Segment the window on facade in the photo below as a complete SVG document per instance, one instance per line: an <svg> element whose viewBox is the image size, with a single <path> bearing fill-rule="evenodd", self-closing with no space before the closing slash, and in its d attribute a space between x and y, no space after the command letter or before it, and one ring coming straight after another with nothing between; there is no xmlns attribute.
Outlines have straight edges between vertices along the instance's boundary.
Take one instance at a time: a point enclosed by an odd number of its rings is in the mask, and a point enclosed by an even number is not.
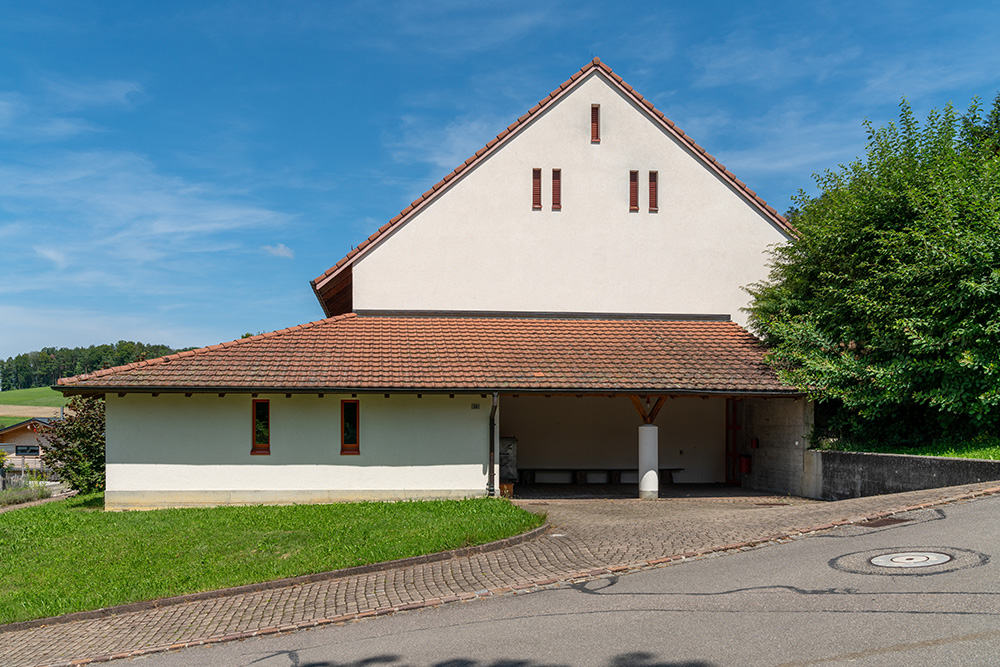
<svg viewBox="0 0 1000 667"><path fill-rule="evenodd" d="M268 455L270 452L270 441L269 434L270 430L269 409L269 400L252 400L252 409L253 431L251 455Z"/></svg>
<svg viewBox="0 0 1000 667"><path fill-rule="evenodd" d="M552 169L552 210L561 210L561 169Z"/></svg>
<svg viewBox="0 0 1000 667"><path fill-rule="evenodd" d="M591 139L592 143L600 143L600 105L591 105Z"/></svg>
<svg viewBox="0 0 1000 667"><path fill-rule="evenodd" d="M40 456L40 450L39 446L31 446L15 445L15 456Z"/></svg>
<svg viewBox="0 0 1000 667"><path fill-rule="evenodd" d="M638 175L638 171L630 171L629 182L629 211L639 211Z"/></svg>
<svg viewBox="0 0 1000 667"><path fill-rule="evenodd" d="M541 169L532 169L532 209L541 209L542 205L541 200Z"/></svg>
<svg viewBox="0 0 1000 667"><path fill-rule="evenodd" d="M341 455L357 455L360 453L359 432L359 401L355 400L343 400L341 403Z"/></svg>
<svg viewBox="0 0 1000 667"><path fill-rule="evenodd" d="M649 174L649 212L655 212L658 210L658 173L652 170Z"/></svg>

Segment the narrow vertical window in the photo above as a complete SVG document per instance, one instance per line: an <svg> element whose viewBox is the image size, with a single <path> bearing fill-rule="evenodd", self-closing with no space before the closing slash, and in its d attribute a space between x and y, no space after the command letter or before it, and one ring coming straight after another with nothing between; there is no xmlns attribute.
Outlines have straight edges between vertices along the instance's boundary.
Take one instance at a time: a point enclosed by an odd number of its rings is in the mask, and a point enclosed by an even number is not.
<svg viewBox="0 0 1000 667"><path fill-rule="evenodd" d="M552 210L561 210L561 169L552 169Z"/></svg>
<svg viewBox="0 0 1000 667"><path fill-rule="evenodd" d="M359 432L359 400L343 400L341 403L341 420L342 424L341 431L341 455L356 455L360 454Z"/></svg>
<svg viewBox="0 0 1000 667"><path fill-rule="evenodd" d="M591 143L600 143L600 105L595 104L591 106Z"/></svg>
<svg viewBox="0 0 1000 667"><path fill-rule="evenodd" d="M270 451L270 441L269 434L270 430L269 415L269 400L252 400L252 440L251 455L269 455Z"/></svg>
<svg viewBox="0 0 1000 667"><path fill-rule="evenodd" d="M541 209L542 206L541 201L541 169L532 169L532 209Z"/></svg>
<svg viewBox="0 0 1000 667"><path fill-rule="evenodd" d="M658 172L654 171L649 171L649 212L657 212L658 208Z"/></svg>
<svg viewBox="0 0 1000 667"><path fill-rule="evenodd" d="M638 171L630 171L629 182L629 211L639 211L639 206L638 201L639 197L638 190Z"/></svg>

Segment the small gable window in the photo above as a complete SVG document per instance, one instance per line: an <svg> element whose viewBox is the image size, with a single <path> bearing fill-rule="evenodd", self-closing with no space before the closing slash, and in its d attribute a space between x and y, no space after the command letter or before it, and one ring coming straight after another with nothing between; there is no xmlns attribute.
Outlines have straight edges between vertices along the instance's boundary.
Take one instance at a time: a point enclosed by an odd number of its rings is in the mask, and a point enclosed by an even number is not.
<svg viewBox="0 0 1000 667"><path fill-rule="evenodd" d="M630 171L629 176L629 211L639 211L638 175L638 171Z"/></svg>
<svg viewBox="0 0 1000 667"><path fill-rule="evenodd" d="M658 212L658 172L654 171L649 171L649 212Z"/></svg>
<svg viewBox="0 0 1000 667"><path fill-rule="evenodd" d="M561 169L552 169L552 210L561 210Z"/></svg>
<svg viewBox="0 0 1000 667"><path fill-rule="evenodd" d="M532 170L532 210L540 210L542 206L541 199L541 169L536 168Z"/></svg>
<svg viewBox="0 0 1000 667"><path fill-rule="evenodd" d="M269 400L252 400L252 440L251 455L269 455L270 451Z"/></svg>
<svg viewBox="0 0 1000 667"><path fill-rule="evenodd" d="M360 455L359 429L359 400L342 400L341 405L341 455Z"/></svg>
<svg viewBox="0 0 1000 667"><path fill-rule="evenodd" d="M591 143L600 143L600 105L595 104L591 106Z"/></svg>

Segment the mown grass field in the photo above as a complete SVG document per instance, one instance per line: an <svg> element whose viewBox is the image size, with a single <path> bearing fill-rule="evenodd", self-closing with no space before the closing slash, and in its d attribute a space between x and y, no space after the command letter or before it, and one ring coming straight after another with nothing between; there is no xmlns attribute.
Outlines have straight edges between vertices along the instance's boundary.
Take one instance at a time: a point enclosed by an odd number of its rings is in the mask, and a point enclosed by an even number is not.
<svg viewBox="0 0 1000 667"><path fill-rule="evenodd" d="M0 405L14 405L48 407L60 407L65 405L68 399L61 394L48 387L39 387L28 389L0 391Z"/></svg>
<svg viewBox="0 0 1000 667"><path fill-rule="evenodd" d="M968 458L992 460L1000 460L1000 437L983 436L971 441L934 443L919 447L896 447L864 445L855 445L843 443L836 443L830 446L820 448L847 451L949 457L954 458Z"/></svg>
<svg viewBox="0 0 1000 667"><path fill-rule="evenodd" d="M504 500L489 498L449 501L175 509L140 512L103 512L103 494L95 494L0 514L0 561L8 571L0 580L0 624L132 602L265 581L402 558L492 541L521 533L541 525L543 518L525 511Z"/></svg>
<svg viewBox="0 0 1000 667"><path fill-rule="evenodd" d="M28 417L14 417L0 416L0 428L5 428L8 426L25 421Z"/></svg>

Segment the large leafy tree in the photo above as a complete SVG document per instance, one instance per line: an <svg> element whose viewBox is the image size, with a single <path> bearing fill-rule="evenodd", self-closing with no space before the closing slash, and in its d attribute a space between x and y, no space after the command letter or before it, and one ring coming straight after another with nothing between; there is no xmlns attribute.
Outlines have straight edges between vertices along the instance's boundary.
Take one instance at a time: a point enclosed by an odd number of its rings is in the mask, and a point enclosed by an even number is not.
<svg viewBox="0 0 1000 667"><path fill-rule="evenodd" d="M964 437L1000 427L1000 94L985 118L977 100L963 117L950 106L932 112L921 126L907 102L902 103L899 121L874 130L868 122L869 140L863 159L814 176L820 195L798 194L791 216L798 233L793 242L775 249L769 280L751 287L750 325L770 348L769 356L784 380L798 386L832 410L834 432L850 439L917 443L949 434Z"/></svg>
<svg viewBox="0 0 1000 667"><path fill-rule="evenodd" d="M63 482L82 493L105 490L105 402L103 397L88 397L74 396L67 402L68 414L64 419L54 421L39 431L49 440L42 453L45 464L55 470Z"/></svg>

